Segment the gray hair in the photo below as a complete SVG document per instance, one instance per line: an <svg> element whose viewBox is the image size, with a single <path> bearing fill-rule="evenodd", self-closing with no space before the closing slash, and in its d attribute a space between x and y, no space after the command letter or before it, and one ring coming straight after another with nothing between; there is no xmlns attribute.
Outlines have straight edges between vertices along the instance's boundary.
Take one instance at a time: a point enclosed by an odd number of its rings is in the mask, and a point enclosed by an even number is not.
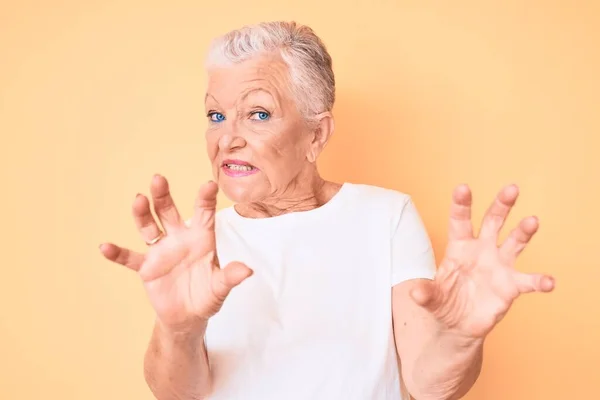
<svg viewBox="0 0 600 400"><path fill-rule="evenodd" d="M210 46L206 62L207 68L224 66L242 62L253 57L267 53L278 52L289 68L291 88L299 109L304 116L309 119L314 115L323 112L332 110L335 99L335 80L332 68L332 60L323 42L310 27L292 22L275 21L245 26L227 33L213 40Z"/></svg>

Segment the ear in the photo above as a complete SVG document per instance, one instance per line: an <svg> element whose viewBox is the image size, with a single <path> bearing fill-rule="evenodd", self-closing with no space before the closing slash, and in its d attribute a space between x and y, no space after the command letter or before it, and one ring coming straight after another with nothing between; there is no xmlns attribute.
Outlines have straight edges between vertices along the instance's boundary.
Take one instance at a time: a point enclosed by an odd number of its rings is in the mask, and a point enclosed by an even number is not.
<svg viewBox="0 0 600 400"><path fill-rule="evenodd" d="M314 163L325 147L333 134L335 126L332 113L328 111L315 116L315 120L311 124L313 131L312 140L308 147L307 160L312 163Z"/></svg>

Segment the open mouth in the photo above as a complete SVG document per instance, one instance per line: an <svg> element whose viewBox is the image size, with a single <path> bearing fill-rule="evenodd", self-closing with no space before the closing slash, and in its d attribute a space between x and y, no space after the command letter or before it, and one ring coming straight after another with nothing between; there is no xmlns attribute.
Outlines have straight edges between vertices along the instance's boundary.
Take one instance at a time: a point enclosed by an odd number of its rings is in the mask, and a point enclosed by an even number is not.
<svg viewBox="0 0 600 400"><path fill-rule="evenodd" d="M250 165L230 164L223 164L224 166L225 167L231 170L238 171L251 171L256 168Z"/></svg>
<svg viewBox="0 0 600 400"><path fill-rule="evenodd" d="M251 175L259 171L257 170L259 169L247 162L239 160L225 160L222 164L222 168L225 174L229 176L235 177Z"/></svg>

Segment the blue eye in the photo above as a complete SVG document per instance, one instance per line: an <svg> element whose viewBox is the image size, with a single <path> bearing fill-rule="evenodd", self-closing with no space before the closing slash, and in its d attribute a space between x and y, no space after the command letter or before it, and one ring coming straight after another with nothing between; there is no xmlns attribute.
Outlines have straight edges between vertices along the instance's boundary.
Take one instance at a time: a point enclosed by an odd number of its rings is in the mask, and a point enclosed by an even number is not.
<svg viewBox="0 0 600 400"><path fill-rule="evenodd" d="M225 116L223 114L215 112L209 113L209 117L212 122L221 122L225 120Z"/></svg>
<svg viewBox="0 0 600 400"><path fill-rule="evenodd" d="M270 118L270 114L264 111L255 111L257 112L253 112L252 115L257 117L258 120L264 121L269 119Z"/></svg>

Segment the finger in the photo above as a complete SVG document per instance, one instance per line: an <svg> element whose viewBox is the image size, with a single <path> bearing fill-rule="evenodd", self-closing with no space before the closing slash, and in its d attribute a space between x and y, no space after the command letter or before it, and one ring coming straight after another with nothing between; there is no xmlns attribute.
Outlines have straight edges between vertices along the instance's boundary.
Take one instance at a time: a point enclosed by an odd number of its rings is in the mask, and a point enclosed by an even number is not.
<svg viewBox="0 0 600 400"><path fill-rule="evenodd" d="M162 234L162 233L152 213L151 213L149 201L144 195L138 194L133 202L132 211L137 229L145 243L149 243L150 242Z"/></svg>
<svg viewBox="0 0 600 400"><path fill-rule="evenodd" d="M480 238L495 239L497 238L501 229L504 224L509 213L515 203L519 193L519 188L515 185L508 185L501 190L497 195L495 199L488 209L483 219L483 220L479 235Z"/></svg>
<svg viewBox="0 0 600 400"><path fill-rule="evenodd" d="M419 305L427 309L432 310L436 308L437 297L436 293L437 289L435 285L434 281L426 280L421 280L417 282L409 293L412 299Z"/></svg>
<svg viewBox="0 0 600 400"><path fill-rule="evenodd" d="M165 231L166 232L172 231L182 226L182 221L170 192L168 181L162 175L155 175L152 180L150 188L155 212Z"/></svg>
<svg viewBox="0 0 600 400"><path fill-rule="evenodd" d="M215 270L215 277L213 283L213 290L215 295L220 300L224 300L231 290L253 274L252 270L244 264L239 262L232 262L222 269Z"/></svg>
<svg viewBox="0 0 600 400"><path fill-rule="evenodd" d="M100 250L104 257L111 261L125 266L135 271L139 270L144 261L144 255L128 249L120 247L116 245L109 243L105 243L100 245Z"/></svg>
<svg viewBox="0 0 600 400"><path fill-rule="evenodd" d="M513 229L509 235L501 245L500 248L500 252L509 259L514 259L523 251L533 236L537 231L539 227L539 220L535 217L527 217L521 221L517 227Z"/></svg>
<svg viewBox="0 0 600 400"><path fill-rule="evenodd" d="M454 191L452 197L452 201L450 209L449 234L449 240L461 240L473 238L473 231L471 219L471 211L472 195L470 189L467 185L459 185Z"/></svg>
<svg viewBox="0 0 600 400"><path fill-rule="evenodd" d="M201 186L196 199L194 207L194 214L192 218L192 226L199 226L210 229L214 229L218 189L218 185L212 181L209 182Z"/></svg>
<svg viewBox="0 0 600 400"><path fill-rule="evenodd" d="M551 292L555 287L555 281L553 277L547 275L541 274L529 274L518 272L516 272L514 278L515 282L520 293L541 292Z"/></svg>

